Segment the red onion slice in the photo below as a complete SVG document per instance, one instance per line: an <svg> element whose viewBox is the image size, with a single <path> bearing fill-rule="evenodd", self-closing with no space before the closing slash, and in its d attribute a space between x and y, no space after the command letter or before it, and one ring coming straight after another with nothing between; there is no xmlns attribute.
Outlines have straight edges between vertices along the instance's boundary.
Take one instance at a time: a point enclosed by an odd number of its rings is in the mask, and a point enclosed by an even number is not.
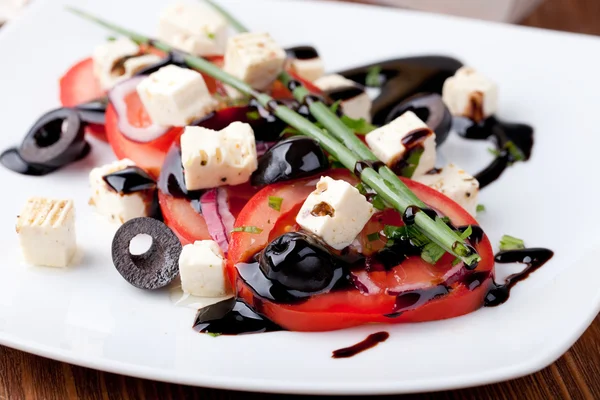
<svg viewBox="0 0 600 400"><path fill-rule="evenodd" d="M222 188L217 188L217 201L218 211L221 218L222 223L225 229L228 241L231 237L231 233L234 228L235 218L231 212L230 212L228 200L228 193L226 189Z"/></svg>
<svg viewBox="0 0 600 400"><path fill-rule="evenodd" d="M119 83L109 91L108 97L115 110L118 117L118 126L121 133L129 139L138 142L150 142L164 135L170 128L155 124L143 128L132 126L129 122L127 116L127 106L125 100L127 95L136 90L138 84L147 77L142 76L137 76Z"/></svg>
<svg viewBox="0 0 600 400"><path fill-rule="evenodd" d="M201 207L203 216L207 225L210 236L218 244L225 255L228 251L228 240L227 229L224 224L219 211L218 201L217 200L218 196L217 189L213 188L206 191L200 198Z"/></svg>

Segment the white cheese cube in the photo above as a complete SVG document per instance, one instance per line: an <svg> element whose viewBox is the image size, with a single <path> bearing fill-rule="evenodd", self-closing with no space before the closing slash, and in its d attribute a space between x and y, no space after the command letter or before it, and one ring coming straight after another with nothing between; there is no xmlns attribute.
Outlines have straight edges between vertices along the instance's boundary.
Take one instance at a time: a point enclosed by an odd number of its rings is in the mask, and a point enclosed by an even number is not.
<svg viewBox="0 0 600 400"><path fill-rule="evenodd" d="M201 74L193 70L179 67L174 65L168 65L151 74L136 86L139 96L152 121L156 124L166 126L185 126L195 120L207 115L215 109L217 103L211 96Z"/></svg>
<svg viewBox="0 0 600 400"><path fill-rule="evenodd" d="M216 187L226 185L237 185L248 181L251 175L258 167L256 147L253 129L248 123L234 122L219 132L201 127L186 127L180 140L186 187L190 190L195 190Z"/></svg>
<svg viewBox="0 0 600 400"><path fill-rule="evenodd" d="M476 216L476 210L478 202L479 182L472 176L454 164L449 164L434 174L428 174L417 177L415 180L436 190L453 200L461 206L473 216Z"/></svg>
<svg viewBox="0 0 600 400"><path fill-rule="evenodd" d="M223 54L227 39L228 23L221 15L211 8L199 3L187 3L179 1L167 7L160 15L158 34L158 39L165 42L178 49L194 55L202 56Z"/></svg>
<svg viewBox="0 0 600 400"><path fill-rule="evenodd" d="M341 101L340 105L344 114L354 119L358 119L362 118L369 122L371 121L371 113L372 102L364 87L351 80L347 79L341 75L331 74L320 78L314 81L315 85L334 101Z"/></svg>
<svg viewBox="0 0 600 400"><path fill-rule="evenodd" d="M152 54L145 54L143 55L126 59L123 64L124 73L120 80L126 79L131 77L141 70L145 68L154 64L158 63L162 59L158 55Z"/></svg>
<svg viewBox="0 0 600 400"><path fill-rule="evenodd" d="M38 197L29 199L17 219L16 227L24 257L27 262L35 265L57 267L67 267L76 250L75 221L75 210L72 200L56 200Z"/></svg>
<svg viewBox="0 0 600 400"><path fill-rule="evenodd" d="M229 291L227 281L225 275L225 267L226 263L222 252L219 246L215 241L209 240L204 240L189 244L184 246L180 255L179 262L180 275L182 286L182 290L186 293L196 296L207 297L221 297L227 295Z"/></svg>
<svg viewBox="0 0 600 400"><path fill-rule="evenodd" d="M320 57L314 57L316 58L304 59L293 59L291 62L292 67L299 76L304 79L312 82L320 78L324 75L324 63Z"/></svg>
<svg viewBox="0 0 600 400"><path fill-rule="evenodd" d="M153 204L154 190L146 190L127 194L119 193L107 184L104 178L107 175L135 166L134 162L128 159L124 159L96 168L92 169L89 175L89 180L92 192L89 204L95 207L97 212L115 222L122 224L133 218L149 216Z"/></svg>
<svg viewBox="0 0 600 400"><path fill-rule="evenodd" d="M366 141L369 146L375 155L383 162L399 174L403 168L412 163L411 156L422 150L422 153L415 168L411 176L418 176L423 174L434 168L436 160L436 152L435 133L421 120L413 113L413 112L408 111L389 123L371 132L366 135Z"/></svg>
<svg viewBox="0 0 600 400"><path fill-rule="evenodd" d="M496 84L470 67L463 67L458 70L454 76L449 78L444 82L443 89L443 100L452 114L456 116L463 116L471 119L476 122L479 122L494 114L497 110L498 96L498 89Z"/></svg>
<svg viewBox="0 0 600 400"><path fill-rule="evenodd" d="M356 188L343 180L335 180L329 177L321 177L315 189L304 202L296 218L296 222L304 229L322 238L324 242L333 248L340 250L350 245L361 231L374 213L374 208Z"/></svg>
<svg viewBox="0 0 600 400"><path fill-rule="evenodd" d="M241 33L229 38L224 59L224 70L247 83L256 90L264 91L269 89L271 85L276 79L278 75L282 72L286 55L285 51L274 41L268 33Z"/></svg>
<svg viewBox="0 0 600 400"><path fill-rule="evenodd" d="M134 42L128 38L123 37L113 41L109 41L97 47L93 54L93 62L94 74L99 81L103 89L108 90L118 82L126 78L124 75L125 71L123 67L123 62L129 58L134 57L140 53L139 46Z"/></svg>

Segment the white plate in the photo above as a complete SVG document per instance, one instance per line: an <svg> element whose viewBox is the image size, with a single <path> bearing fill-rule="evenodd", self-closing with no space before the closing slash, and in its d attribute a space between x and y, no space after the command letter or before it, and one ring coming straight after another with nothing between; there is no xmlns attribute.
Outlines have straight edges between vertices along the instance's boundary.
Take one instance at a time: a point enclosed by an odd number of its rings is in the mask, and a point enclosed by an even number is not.
<svg viewBox="0 0 600 400"><path fill-rule="evenodd" d="M507 304L451 320L398 326L368 326L350 330L313 334L287 332L259 335L214 338L196 333L191 329L194 310L172 306L167 292L149 293L132 288L113 268L109 254L113 229L95 217L87 205L87 175L90 168L113 158L108 146L96 143L90 158L46 178L24 177L0 169L4 194L1 201L2 285L0 292L0 344L75 364L135 376L194 385L271 392L349 394L377 394L437 390L489 383L525 375L549 365L571 346L597 314L600 304L600 271L594 249L599 245L594 203L600 196L594 165L600 140L598 129L599 58L600 41L594 38L380 8L309 1L223 0L251 27L272 32L283 45L316 43L330 71L382 58L428 53L451 54L471 64L500 82L500 117L533 124L538 132L532 161L514 166L496 183L482 192L481 201L487 208L480 221L495 244L504 232L521 237L531 246L546 246L556 251L555 258L525 282L518 284ZM23 17L0 33L0 107L2 118L1 147L17 143L29 126L41 113L57 105L57 79L69 66L92 51L110 33L64 12L63 1L37 0ZM76 200L78 238L85 255L77 267L63 270L29 267L21 263L14 230L15 218L26 198L32 195L68 196ZM71 3L139 30L152 32L163 1L80 0ZM361 341L368 333L386 329L392 334L388 341L351 359L330 359L331 350ZM443 147L445 158L468 162L454 140Z"/></svg>

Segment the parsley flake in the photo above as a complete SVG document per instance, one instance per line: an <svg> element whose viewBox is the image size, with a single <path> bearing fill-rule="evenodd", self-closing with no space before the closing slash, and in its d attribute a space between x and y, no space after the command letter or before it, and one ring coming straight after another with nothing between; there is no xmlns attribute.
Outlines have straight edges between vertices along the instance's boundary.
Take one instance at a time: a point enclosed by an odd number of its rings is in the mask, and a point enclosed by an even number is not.
<svg viewBox="0 0 600 400"><path fill-rule="evenodd" d="M269 207L277 211L280 211L283 200L283 198L274 196L269 196L268 199L268 203Z"/></svg>
<svg viewBox="0 0 600 400"><path fill-rule="evenodd" d="M260 234L263 230L260 228L253 226L243 226L239 227L235 227L233 230L233 232L242 232L256 234Z"/></svg>

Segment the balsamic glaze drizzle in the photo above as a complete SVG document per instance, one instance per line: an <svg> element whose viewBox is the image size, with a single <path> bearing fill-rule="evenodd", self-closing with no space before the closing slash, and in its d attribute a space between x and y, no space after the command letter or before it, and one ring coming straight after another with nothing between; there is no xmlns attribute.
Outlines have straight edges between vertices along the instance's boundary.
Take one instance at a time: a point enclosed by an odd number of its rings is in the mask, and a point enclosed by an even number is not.
<svg viewBox="0 0 600 400"><path fill-rule="evenodd" d="M270 332L282 330L279 326L255 312L246 304L242 301L234 298L230 298L200 309L197 313L193 328L199 332L215 335L234 335L256 333Z"/></svg>
<svg viewBox="0 0 600 400"><path fill-rule="evenodd" d="M332 352L332 358L347 358L352 357L364 351L372 348L376 346L376 345L385 341L390 337L389 332L382 331L370 335L364 340L352 346L344 348L339 349Z"/></svg>

